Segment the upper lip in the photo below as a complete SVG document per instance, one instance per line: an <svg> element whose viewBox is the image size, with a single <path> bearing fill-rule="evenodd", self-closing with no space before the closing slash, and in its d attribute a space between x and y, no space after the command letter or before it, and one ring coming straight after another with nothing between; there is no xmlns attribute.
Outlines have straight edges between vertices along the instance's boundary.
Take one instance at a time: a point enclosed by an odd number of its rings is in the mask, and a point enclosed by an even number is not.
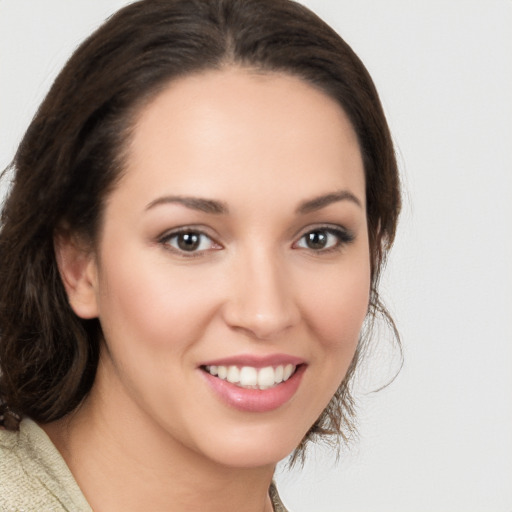
<svg viewBox="0 0 512 512"><path fill-rule="evenodd" d="M259 355L241 354L213 360L209 360L202 363L198 366L246 366L258 368L262 368L270 366L275 366L291 364L295 366L305 363L304 359L295 356L284 354L271 354L263 356Z"/></svg>

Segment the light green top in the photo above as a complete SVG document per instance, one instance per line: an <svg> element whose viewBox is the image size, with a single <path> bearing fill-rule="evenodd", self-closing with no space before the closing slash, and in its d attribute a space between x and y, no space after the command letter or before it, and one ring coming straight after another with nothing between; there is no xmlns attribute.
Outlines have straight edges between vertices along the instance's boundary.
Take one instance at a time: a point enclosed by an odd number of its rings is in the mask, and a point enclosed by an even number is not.
<svg viewBox="0 0 512 512"><path fill-rule="evenodd" d="M19 431L15 432L0 429L0 512L92 512L92 508L87 502L64 460L45 432L31 419L26 418L21 422ZM273 483L270 492L275 512L287 512L280 500Z"/></svg>

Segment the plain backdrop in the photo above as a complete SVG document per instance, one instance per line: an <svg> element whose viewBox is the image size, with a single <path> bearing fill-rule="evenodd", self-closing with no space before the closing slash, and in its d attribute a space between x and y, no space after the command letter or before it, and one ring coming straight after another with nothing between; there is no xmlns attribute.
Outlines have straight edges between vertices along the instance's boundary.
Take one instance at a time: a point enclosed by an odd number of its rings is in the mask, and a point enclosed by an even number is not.
<svg viewBox="0 0 512 512"><path fill-rule="evenodd" d="M312 452L303 470L278 470L277 479L283 500L292 512L512 512L512 0L425 0L413 2L406 0L310 0L305 2L341 34L366 64L380 92L397 146L405 196L399 235L383 281L383 295L398 324L404 342L405 366L393 384L379 393L369 393L392 368L390 348L385 339L360 378L360 439L348 450L343 450L336 466L328 449ZM0 168L7 166L24 131L55 76L78 43L127 0L0 0Z"/></svg>

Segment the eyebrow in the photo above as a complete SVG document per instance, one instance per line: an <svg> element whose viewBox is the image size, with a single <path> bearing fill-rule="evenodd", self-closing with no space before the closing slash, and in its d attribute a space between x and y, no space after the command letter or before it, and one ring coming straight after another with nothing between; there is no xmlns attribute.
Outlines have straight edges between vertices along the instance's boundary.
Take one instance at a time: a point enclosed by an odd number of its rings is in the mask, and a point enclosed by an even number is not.
<svg viewBox="0 0 512 512"><path fill-rule="evenodd" d="M226 204L220 201L209 199L186 196L164 196L151 201L146 207L146 211L160 205L171 204L179 204L191 209L200 211L211 214L227 214L229 210ZM296 213L305 214L313 212L324 208L333 203L347 200L362 208L361 202L355 195L348 191L344 190L333 193L326 194L301 202L296 210Z"/></svg>
<svg viewBox="0 0 512 512"><path fill-rule="evenodd" d="M211 214L228 214L228 208L226 204L220 201L202 198L183 196L165 196L155 199L146 206L146 211L160 205L169 204L179 204L184 206L187 208Z"/></svg>
<svg viewBox="0 0 512 512"><path fill-rule="evenodd" d="M361 208L363 207L361 201L352 193L346 190L342 190L337 192L322 195L309 200L304 201L297 207L296 213L305 214L313 212L324 208L333 203L347 200L355 204Z"/></svg>

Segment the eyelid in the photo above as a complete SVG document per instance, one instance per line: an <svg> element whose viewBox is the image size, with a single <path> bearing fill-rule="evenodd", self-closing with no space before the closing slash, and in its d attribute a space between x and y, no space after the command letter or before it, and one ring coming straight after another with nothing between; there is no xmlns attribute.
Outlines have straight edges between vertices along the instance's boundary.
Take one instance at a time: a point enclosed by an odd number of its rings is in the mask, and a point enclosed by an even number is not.
<svg viewBox="0 0 512 512"><path fill-rule="evenodd" d="M203 256L206 253L213 251L219 250L224 248L209 231L202 226L189 225L185 225L165 231L164 233L157 237L157 242L163 246L167 250L185 258L191 258ZM169 241L173 238L185 233L191 233L206 237L208 238L215 247L193 251L186 251L172 246Z"/></svg>
<svg viewBox="0 0 512 512"><path fill-rule="evenodd" d="M292 245L293 248L301 249L315 253L322 254L340 250L354 241L356 237L355 233L351 230L341 225L335 224L320 224L309 226L301 230L300 234L296 237L296 241ZM324 231L338 238L338 242L334 247L330 247L323 249L316 249L297 247L296 246L306 235L316 231Z"/></svg>

